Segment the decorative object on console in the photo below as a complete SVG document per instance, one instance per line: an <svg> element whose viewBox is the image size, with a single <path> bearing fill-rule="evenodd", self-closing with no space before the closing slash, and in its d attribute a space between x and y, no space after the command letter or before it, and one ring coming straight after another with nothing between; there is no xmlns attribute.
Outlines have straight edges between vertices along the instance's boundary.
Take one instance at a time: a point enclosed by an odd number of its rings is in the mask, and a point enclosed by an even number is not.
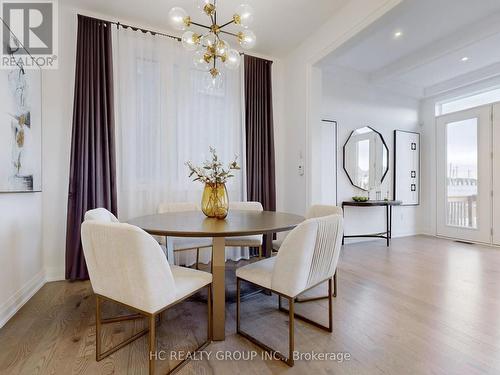
<svg viewBox="0 0 500 375"><path fill-rule="evenodd" d="M419 200L420 196L419 192L420 180L420 133L398 130L394 130L394 198L402 201L402 205L419 205Z"/></svg>
<svg viewBox="0 0 500 375"><path fill-rule="evenodd" d="M41 191L41 72L34 63L31 69L25 69L20 61L15 69L1 70L0 75L0 101L2 105L0 127L0 192L34 192ZM16 54L29 55L21 46L14 50L9 47L13 59Z"/></svg>
<svg viewBox="0 0 500 375"><path fill-rule="evenodd" d="M358 202L365 202L369 200L370 199L366 196L354 196L352 197L353 201Z"/></svg>
<svg viewBox="0 0 500 375"><path fill-rule="evenodd" d="M367 191L380 187L380 186L388 172L389 160L389 150L382 135L372 128L367 126L352 131L343 148L343 167L352 185L362 190Z"/></svg>
<svg viewBox="0 0 500 375"><path fill-rule="evenodd" d="M190 171L189 177L196 176L193 181L200 181L205 184L202 200L202 212L208 217L220 219L224 219L228 215L229 205L228 196L225 184L229 178L234 177L231 173L235 170L241 170L237 162L237 156L228 165L227 169L223 169L223 164L219 160L215 149L210 146L210 152L212 156L212 161L205 161L202 167L196 167L189 160L186 164Z"/></svg>
<svg viewBox="0 0 500 375"><path fill-rule="evenodd" d="M239 67L241 58L238 51L231 48L227 41L221 38L221 34L229 35L237 38L241 47L245 49L250 49L255 45L256 41L255 34L247 28L253 22L253 10L249 5L243 4L239 6L237 10L230 21L220 24L217 23L217 11L216 0L197 0L199 9L207 15L210 19L210 25L204 25L199 23L193 22L191 18L183 8L177 7L172 8L169 12L169 20L172 27L178 30L185 30L193 25L208 30L205 34L199 34L190 30L184 32L182 36L182 43L185 48L190 51L195 51L194 56L194 63L196 67L209 72L214 80L220 75L220 71L216 64L219 59L229 69L235 69ZM231 32L222 29L232 24L240 26L241 30L237 32Z"/></svg>

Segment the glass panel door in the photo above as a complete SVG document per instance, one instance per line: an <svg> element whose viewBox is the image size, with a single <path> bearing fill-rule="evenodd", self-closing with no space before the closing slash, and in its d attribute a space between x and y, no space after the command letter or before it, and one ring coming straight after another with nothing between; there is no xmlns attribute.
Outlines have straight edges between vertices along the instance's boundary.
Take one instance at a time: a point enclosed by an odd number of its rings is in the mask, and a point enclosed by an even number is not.
<svg viewBox="0 0 500 375"><path fill-rule="evenodd" d="M492 211L493 209L492 218L493 219L492 226L492 240L493 244L500 245L500 151L499 147L500 143L500 103L493 105L493 122L492 127L493 131L492 144L496 146L493 150L493 196Z"/></svg>
<svg viewBox="0 0 500 375"><path fill-rule="evenodd" d="M491 106L486 106L442 116L437 118L437 234L443 236L469 241L491 243Z"/></svg>
<svg viewBox="0 0 500 375"><path fill-rule="evenodd" d="M478 185L477 181L478 173L478 118L473 118L460 121L447 123L446 126L446 141L447 159L446 163L447 175L447 182L446 191L447 195L446 222L448 226L453 226L477 229L477 207Z"/></svg>

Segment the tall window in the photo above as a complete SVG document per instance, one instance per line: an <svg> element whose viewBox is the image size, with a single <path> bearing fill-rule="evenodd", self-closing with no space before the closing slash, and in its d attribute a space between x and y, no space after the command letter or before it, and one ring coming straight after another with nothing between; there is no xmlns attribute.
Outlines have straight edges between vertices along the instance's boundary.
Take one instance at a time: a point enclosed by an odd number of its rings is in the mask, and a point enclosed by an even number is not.
<svg viewBox="0 0 500 375"><path fill-rule="evenodd" d="M209 73L196 70L193 66L191 53L185 51L178 42L159 36L153 36L128 30L121 30L115 34L114 52L117 111L116 130L117 134L118 206L120 218L127 219L136 216L155 213L160 202L185 201L195 202L201 199L202 185L189 179L185 163L190 160L197 164L208 158L209 145L215 147L221 159L229 161L235 154L244 157L244 140L241 91L241 77L239 71L225 71L219 85L209 86L207 80ZM227 185L231 200L240 200L244 198L244 169ZM244 159L239 162L244 167Z"/></svg>
<svg viewBox="0 0 500 375"><path fill-rule="evenodd" d="M500 102L500 88L492 90L448 101L442 102L436 104L436 116L444 115L445 114L456 112L480 106L497 102Z"/></svg>

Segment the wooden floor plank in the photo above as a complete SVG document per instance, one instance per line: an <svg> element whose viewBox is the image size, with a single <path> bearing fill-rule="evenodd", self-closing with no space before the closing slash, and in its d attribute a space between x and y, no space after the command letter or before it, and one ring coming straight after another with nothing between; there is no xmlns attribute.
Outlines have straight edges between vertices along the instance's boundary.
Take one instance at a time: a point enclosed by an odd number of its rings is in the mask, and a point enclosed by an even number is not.
<svg viewBox="0 0 500 375"><path fill-rule="evenodd" d="M500 374L500 249L422 236L393 239L390 247L386 249L384 240L344 245L339 266L339 292L334 301L333 333L329 334L301 322L296 322L296 350L301 353L320 352L348 352L352 358L344 362L299 360L292 369L277 361L261 358L259 349L235 333L235 305L228 302L226 314L226 341L211 344L207 349L213 358L190 362L180 374L231 374L235 373L286 374L444 374ZM143 337L100 362L95 362L95 300L88 282L54 282L45 285L0 331L0 374L127 374L147 374L147 339ZM167 351L190 350L203 341L206 333L206 305L201 294L169 311L158 329L158 348ZM283 350L287 349L287 315L277 311L277 296L258 295L243 302L242 325L265 342ZM143 321L106 325L102 341L108 346L114 345L143 328ZM324 323L327 318L327 300L296 304L296 311ZM217 360L216 353L237 350L259 353L253 361ZM227 288L234 290L234 270L239 264L228 263ZM103 308L106 317L126 313L122 308L105 304ZM175 363L160 360L158 373L164 373ZM307 295L326 294L325 286L320 286Z"/></svg>

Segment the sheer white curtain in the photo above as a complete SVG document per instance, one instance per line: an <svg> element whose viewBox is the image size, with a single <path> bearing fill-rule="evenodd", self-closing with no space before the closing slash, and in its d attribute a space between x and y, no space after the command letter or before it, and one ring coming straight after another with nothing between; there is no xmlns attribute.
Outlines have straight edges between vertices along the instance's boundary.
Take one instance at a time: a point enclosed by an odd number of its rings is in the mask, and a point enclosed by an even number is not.
<svg viewBox="0 0 500 375"><path fill-rule="evenodd" d="M220 85L210 87L207 83L208 73L196 70L192 62L192 53L184 50L178 41L162 36L155 36L127 29L119 29L114 32L114 57L117 158L118 206L120 219L125 220L133 217L155 213L159 203L180 201L197 202L201 200L202 185L189 179L185 162L191 160L197 165L209 157L209 146L215 147L221 159L229 161L235 154L244 157L244 136L242 116L241 71L224 71ZM227 185L230 200L245 200L245 171L242 169ZM249 256L248 249L226 249L226 257L235 260ZM194 261L193 254L178 253L175 260L181 264L190 264ZM209 251L201 255L201 262L209 261ZM240 165L244 168L244 160L240 160Z"/></svg>

